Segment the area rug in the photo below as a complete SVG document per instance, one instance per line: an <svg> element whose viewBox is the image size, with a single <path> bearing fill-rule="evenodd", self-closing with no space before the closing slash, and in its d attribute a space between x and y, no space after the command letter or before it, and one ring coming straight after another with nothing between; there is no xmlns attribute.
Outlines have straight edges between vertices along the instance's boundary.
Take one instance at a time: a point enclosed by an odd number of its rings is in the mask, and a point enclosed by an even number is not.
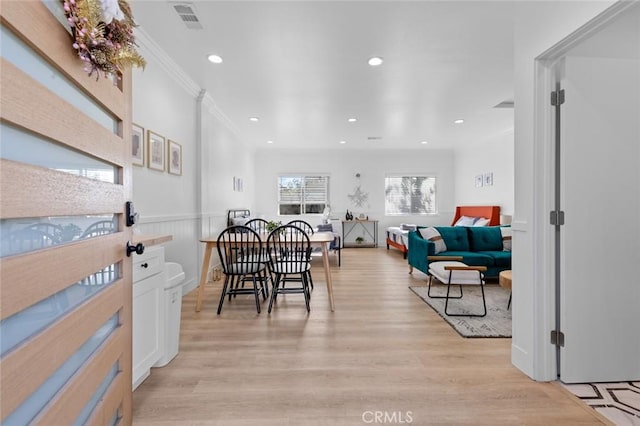
<svg viewBox="0 0 640 426"><path fill-rule="evenodd" d="M474 338L508 338L512 336L511 313L507 308L510 292L496 284L485 285L485 293L487 309L487 315L483 317L461 317L449 316L444 313L445 299L435 299L427 296L427 287L408 287L433 309L463 337ZM450 299L448 311L456 313L482 313L482 302L480 286L463 286L463 299ZM447 287L443 285L432 285L431 294L438 296L445 296ZM451 295L459 295L459 286L452 286Z"/></svg>

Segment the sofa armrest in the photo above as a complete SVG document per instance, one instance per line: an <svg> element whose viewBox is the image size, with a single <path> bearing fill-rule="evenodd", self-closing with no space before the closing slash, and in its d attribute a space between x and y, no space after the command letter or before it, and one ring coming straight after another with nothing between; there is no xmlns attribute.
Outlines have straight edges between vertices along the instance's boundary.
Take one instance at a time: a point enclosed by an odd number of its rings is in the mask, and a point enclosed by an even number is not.
<svg viewBox="0 0 640 426"><path fill-rule="evenodd" d="M428 273L428 256L435 254L435 244L432 242L422 238L417 231L410 231L408 235L408 244L409 242L407 261L411 268L416 268L426 274Z"/></svg>

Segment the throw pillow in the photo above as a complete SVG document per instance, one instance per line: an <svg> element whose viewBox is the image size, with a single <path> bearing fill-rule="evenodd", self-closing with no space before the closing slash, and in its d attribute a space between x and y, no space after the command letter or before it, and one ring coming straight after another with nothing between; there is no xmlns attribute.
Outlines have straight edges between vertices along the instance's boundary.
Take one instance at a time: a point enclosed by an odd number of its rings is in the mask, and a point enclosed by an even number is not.
<svg viewBox="0 0 640 426"><path fill-rule="evenodd" d="M502 235L503 247L503 251L508 251L510 252L512 248L512 228L508 227L501 227L500 230Z"/></svg>
<svg viewBox="0 0 640 426"><path fill-rule="evenodd" d="M408 224L402 223L401 225L401 229L404 230L410 231L414 231L417 229L417 225L413 224Z"/></svg>
<svg viewBox="0 0 640 426"><path fill-rule="evenodd" d="M446 244L442 238L441 234L436 229L432 227L422 228L418 230L421 236L425 239L434 242L435 246L435 250L434 255L439 253L447 250Z"/></svg>
<svg viewBox="0 0 640 426"><path fill-rule="evenodd" d="M488 226L490 220L486 218L478 218L478 220L472 225L475 226Z"/></svg>
<svg viewBox="0 0 640 426"><path fill-rule="evenodd" d="M462 216L455 222L454 226L473 226L475 222L478 218L474 217Z"/></svg>

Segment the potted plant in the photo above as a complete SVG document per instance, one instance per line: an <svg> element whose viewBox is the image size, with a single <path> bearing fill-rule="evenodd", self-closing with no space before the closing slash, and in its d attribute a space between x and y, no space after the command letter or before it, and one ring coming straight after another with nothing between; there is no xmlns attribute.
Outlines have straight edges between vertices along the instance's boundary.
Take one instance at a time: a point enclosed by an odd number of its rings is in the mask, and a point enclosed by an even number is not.
<svg viewBox="0 0 640 426"><path fill-rule="evenodd" d="M268 221L266 228L269 233L273 232L276 228L282 225L282 222L280 221Z"/></svg>
<svg viewBox="0 0 640 426"><path fill-rule="evenodd" d="M357 244L361 244L365 241L363 237L359 236L357 237L356 237L355 241Z"/></svg>

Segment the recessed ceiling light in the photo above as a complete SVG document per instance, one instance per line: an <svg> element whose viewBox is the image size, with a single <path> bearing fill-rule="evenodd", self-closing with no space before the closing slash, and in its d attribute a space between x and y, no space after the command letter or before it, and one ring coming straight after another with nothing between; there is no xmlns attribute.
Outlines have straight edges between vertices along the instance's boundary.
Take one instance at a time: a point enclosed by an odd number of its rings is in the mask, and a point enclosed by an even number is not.
<svg viewBox="0 0 640 426"><path fill-rule="evenodd" d="M428 144L428 141L424 140L420 142L420 143L424 145Z"/></svg>
<svg viewBox="0 0 640 426"><path fill-rule="evenodd" d="M382 64L383 62L383 58L381 57L373 57L368 60L368 64L371 66L378 66Z"/></svg>
<svg viewBox="0 0 640 426"><path fill-rule="evenodd" d="M356 122L357 120L357 118L352 118L354 117L350 118L349 117L348 122Z"/></svg>
<svg viewBox="0 0 640 426"><path fill-rule="evenodd" d="M464 123L464 120L462 119L457 119L453 122L456 124L460 124Z"/></svg>
<svg viewBox="0 0 640 426"><path fill-rule="evenodd" d="M259 118L257 117L249 117L249 120L253 122L258 122L259 120Z"/></svg>
<svg viewBox="0 0 640 426"><path fill-rule="evenodd" d="M340 144L346 144L346 141L344 140L339 141Z"/></svg>
<svg viewBox="0 0 640 426"><path fill-rule="evenodd" d="M214 54L212 54L208 56L208 60L213 63L215 64L219 64L223 62L222 58L218 55Z"/></svg>
<svg viewBox="0 0 640 426"><path fill-rule="evenodd" d="M269 144L273 144L273 141L271 140L269 140L265 143Z"/></svg>

